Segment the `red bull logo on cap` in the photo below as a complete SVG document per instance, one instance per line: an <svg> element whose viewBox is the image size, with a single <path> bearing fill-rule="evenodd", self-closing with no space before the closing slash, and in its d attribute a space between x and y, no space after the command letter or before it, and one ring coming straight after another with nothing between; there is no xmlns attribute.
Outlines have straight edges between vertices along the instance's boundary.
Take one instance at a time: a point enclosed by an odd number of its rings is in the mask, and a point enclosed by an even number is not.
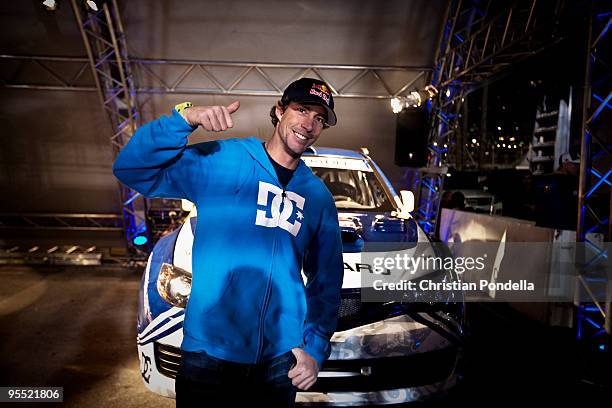
<svg viewBox="0 0 612 408"><path fill-rule="evenodd" d="M326 85L318 84L313 84L309 94L317 96L321 98L329 105L330 101L330 93L329 89Z"/></svg>

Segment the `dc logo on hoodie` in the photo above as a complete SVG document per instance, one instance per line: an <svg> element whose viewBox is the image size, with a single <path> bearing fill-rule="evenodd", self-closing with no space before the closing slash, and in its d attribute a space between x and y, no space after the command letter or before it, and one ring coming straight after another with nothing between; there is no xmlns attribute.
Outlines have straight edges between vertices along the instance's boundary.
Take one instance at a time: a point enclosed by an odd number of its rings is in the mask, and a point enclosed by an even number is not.
<svg viewBox="0 0 612 408"><path fill-rule="evenodd" d="M301 225L301 220L305 217L302 213L305 201L305 198L291 191L285 191L285 198L282 197L283 190L277 186L260 180L259 185L257 204L267 209L258 209L256 215L256 225L273 228L279 227L289 232L294 236L298 235ZM269 202L270 195L272 198L271 202ZM281 212L281 204L284 205ZM266 216L269 211L270 217Z"/></svg>

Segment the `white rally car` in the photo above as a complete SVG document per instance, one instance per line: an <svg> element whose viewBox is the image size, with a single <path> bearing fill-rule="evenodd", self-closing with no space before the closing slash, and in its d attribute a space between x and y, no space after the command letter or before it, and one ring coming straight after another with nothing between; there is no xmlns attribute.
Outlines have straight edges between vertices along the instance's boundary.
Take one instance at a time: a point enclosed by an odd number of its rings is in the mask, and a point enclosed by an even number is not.
<svg viewBox="0 0 612 408"><path fill-rule="evenodd" d="M363 302L361 296L362 274L373 273L364 251L368 244L387 243L412 243L427 247L437 255L445 247L433 244L409 214L412 209L411 193L403 192L400 198L379 168L365 152L326 148L311 148L302 159L326 184L336 202L342 234L345 275L337 330L331 340L331 354L320 370L318 381L310 390L296 394L299 405L338 406L382 405L421 401L443 394L455 386L460 375L457 368L461 357L464 334L464 306L461 294L453 294L442 299L405 302ZM174 380L180 363L184 309L191 290L191 252L196 216L195 209L180 227L157 242L150 255L141 283L137 324L138 332L137 343L142 375L145 384L151 391L171 398L175 396ZM447 281L457 279L452 271L436 271L436 279Z"/></svg>

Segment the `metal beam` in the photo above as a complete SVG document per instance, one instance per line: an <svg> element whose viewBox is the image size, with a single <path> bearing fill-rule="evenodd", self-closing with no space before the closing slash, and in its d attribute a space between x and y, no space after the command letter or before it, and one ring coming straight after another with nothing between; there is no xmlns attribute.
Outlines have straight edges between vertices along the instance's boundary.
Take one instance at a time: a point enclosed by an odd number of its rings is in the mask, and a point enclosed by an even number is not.
<svg viewBox="0 0 612 408"><path fill-rule="evenodd" d="M94 214L72 213L0 213L0 229L56 230L75 230L98 231L119 231L123 229L122 220L121 216L116 214Z"/></svg>
<svg viewBox="0 0 612 408"><path fill-rule="evenodd" d="M410 88L432 70L431 67L415 66L378 66L356 65L265 63L159 59L130 58L126 63L134 74L148 85L142 83L134 89L139 94L195 94L257 96L280 96L284 88L292 81L307 75L317 76L328 83L337 98L390 99ZM83 80L83 73L90 62L88 58L78 57L56 57L1 54L0 61L40 65L47 76L41 82L35 83L26 79L20 82L13 81L5 78L0 79L0 87L12 89L83 91L91 92L97 90L96 83L89 85L77 84L78 80ZM242 89L238 86L250 75L254 75L269 86L256 89ZM201 73L212 83L213 87L200 87L186 86L185 83ZM229 81L224 81L212 73L211 68L215 68L218 75L224 71L240 69ZM389 75L401 75L405 80L394 86L389 85ZM105 46L119 46L118 40L109 42L93 37ZM168 68L179 71L179 75L156 72ZM376 89L365 89L367 80L376 85ZM104 59L92 65L94 71L100 62L105 63ZM109 79L106 72L102 70L99 74ZM115 85L122 84L120 70L118 81ZM288 70L291 74L288 82L286 79ZM71 73L78 69L76 76ZM50 62L54 63L54 67L49 66Z"/></svg>
<svg viewBox="0 0 612 408"><path fill-rule="evenodd" d="M612 290L612 278L609 272L601 276L601 262L606 262L609 256L607 242L612 241L612 230L610 219L612 208L612 176L609 167L612 160L612 155L609 149L610 140L601 140L610 134L602 131L608 129L601 123L600 112L611 107L607 104L612 94L608 67L601 58L605 52L596 48L606 34L612 20L609 4L606 10L601 2L591 1L590 12L587 28L587 38L585 56L583 92L581 152L576 239L579 245L584 245L584 249L577 254L577 263L580 267L575 300L576 312L577 337L601 348L610 350L612 334L611 314ZM596 243L589 234L601 234L604 245ZM592 330L593 324L603 329L608 338L601 337L602 330ZM596 292L605 293L605 300L595 295ZM596 95L606 95L605 100ZM601 278L596 281L593 277Z"/></svg>
<svg viewBox="0 0 612 408"><path fill-rule="evenodd" d="M102 109L106 113L112 127L113 133L110 139L115 156L134 133L139 125L140 114L131 67L128 57L123 28L116 0L105 2L99 12L92 13L87 10L84 3L71 0L72 8L82 37L95 87ZM144 235L150 244L149 230L146 219L147 202L136 192L118 183L124 228L128 247L140 256L146 256L149 246L138 246L133 242L137 236Z"/></svg>

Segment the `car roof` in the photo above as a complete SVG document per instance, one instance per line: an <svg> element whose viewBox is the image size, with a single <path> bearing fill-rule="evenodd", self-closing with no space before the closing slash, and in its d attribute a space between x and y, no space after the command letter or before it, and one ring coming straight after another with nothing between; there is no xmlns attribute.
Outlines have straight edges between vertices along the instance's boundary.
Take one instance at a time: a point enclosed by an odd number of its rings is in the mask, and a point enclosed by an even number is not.
<svg viewBox="0 0 612 408"><path fill-rule="evenodd" d="M355 151L346 149L326 147L314 147L310 146L304 153L304 155L330 156L337 156L347 158L362 159L366 159L362 153Z"/></svg>

